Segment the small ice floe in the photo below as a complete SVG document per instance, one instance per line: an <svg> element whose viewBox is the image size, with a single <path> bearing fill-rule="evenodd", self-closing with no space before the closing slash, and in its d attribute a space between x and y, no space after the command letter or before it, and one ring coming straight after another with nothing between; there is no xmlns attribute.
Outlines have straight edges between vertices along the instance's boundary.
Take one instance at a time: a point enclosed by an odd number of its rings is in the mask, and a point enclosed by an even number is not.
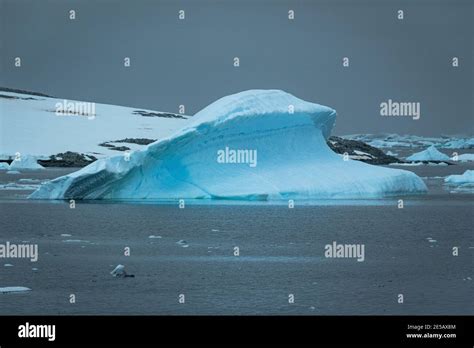
<svg viewBox="0 0 474 348"><path fill-rule="evenodd" d="M18 182L20 183L24 183L35 184L40 183L40 180L36 179L26 178L22 178L24 179L19 179Z"/></svg>
<svg viewBox="0 0 474 348"><path fill-rule="evenodd" d="M184 240L180 240L177 242L175 243L183 247L184 248L185 248L189 247L188 243Z"/></svg>
<svg viewBox="0 0 474 348"><path fill-rule="evenodd" d="M122 278L129 277L134 277L134 275L128 274L127 273L125 270L125 266L120 264L116 266L113 271L110 272L111 275L115 277L124 277Z"/></svg>
<svg viewBox="0 0 474 348"><path fill-rule="evenodd" d="M455 188L450 190L450 193L474 193L474 170L467 170L461 175L450 175L445 178L444 181L447 186L451 187Z"/></svg>
<svg viewBox="0 0 474 348"><path fill-rule="evenodd" d="M38 268L34 268L36 267L32 268L32 271L38 271Z"/></svg>
<svg viewBox="0 0 474 348"><path fill-rule="evenodd" d="M4 264L4 267L13 267L13 264L12 264L6 263L8 264Z"/></svg>
<svg viewBox="0 0 474 348"><path fill-rule="evenodd" d="M314 306L310 306L309 309L313 311L316 309Z"/></svg>
<svg viewBox="0 0 474 348"><path fill-rule="evenodd" d="M441 162L428 162L428 165L433 166L447 166L448 164L449 163Z"/></svg>
<svg viewBox="0 0 474 348"><path fill-rule="evenodd" d="M7 174L11 174L13 175L18 174L22 174L18 171L14 170L10 170L5 173Z"/></svg>
<svg viewBox="0 0 474 348"><path fill-rule="evenodd" d="M431 243L435 243L438 241L434 239L429 239L431 240L427 240Z"/></svg>
<svg viewBox="0 0 474 348"><path fill-rule="evenodd" d="M150 239L161 239L162 237L158 235L151 235L147 237Z"/></svg>
<svg viewBox="0 0 474 348"><path fill-rule="evenodd" d="M0 293L4 294L5 293L13 293L22 292L31 291L31 289L26 287L18 286L12 286L10 287L0 287Z"/></svg>
<svg viewBox="0 0 474 348"><path fill-rule="evenodd" d="M465 153L467 154L462 154L457 156L457 157L455 156L451 158L452 160L457 161L465 162L468 161L474 161L474 154L470 153Z"/></svg>
<svg viewBox="0 0 474 348"><path fill-rule="evenodd" d="M33 185L21 184L13 183L10 183L6 184L0 185L0 189L5 190L34 190L38 188L40 186L38 185Z"/></svg>
<svg viewBox="0 0 474 348"><path fill-rule="evenodd" d="M69 234L62 234L59 236L64 237L70 237L73 235Z"/></svg>
<svg viewBox="0 0 474 348"><path fill-rule="evenodd" d="M211 229L212 232L219 232L219 229Z"/></svg>
<svg viewBox="0 0 474 348"><path fill-rule="evenodd" d="M470 281L473 279L471 277L470 277L463 278L463 281L467 281L466 280Z"/></svg>
<svg viewBox="0 0 474 348"><path fill-rule="evenodd" d="M67 240L63 240L63 242L68 243L90 243L90 241L86 240L82 240L76 239L78 240L73 239L69 239Z"/></svg>
<svg viewBox="0 0 474 348"><path fill-rule="evenodd" d="M389 166L419 166L423 165L423 162L409 162L405 163L390 163Z"/></svg>

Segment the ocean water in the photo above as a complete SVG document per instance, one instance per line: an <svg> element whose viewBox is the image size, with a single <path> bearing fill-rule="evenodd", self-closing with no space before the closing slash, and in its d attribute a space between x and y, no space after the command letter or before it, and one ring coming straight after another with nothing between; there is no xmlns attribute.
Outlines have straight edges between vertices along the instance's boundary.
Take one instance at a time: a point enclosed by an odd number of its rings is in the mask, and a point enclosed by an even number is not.
<svg viewBox="0 0 474 348"><path fill-rule="evenodd" d="M428 195L404 197L404 209L397 208L398 197L376 200L296 202L292 210L285 203L239 202L186 202L185 209L180 209L177 202L77 202L73 210L67 202L25 200L30 190L0 189L1 242L38 244L39 258L36 263L26 259L0 259L0 286L26 286L32 290L24 293L0 294L0 314L213 314L222 315L243 314L302 315L355 314L474 314L473 289L473 234L474 206L472 194L455 193L442 185L442 176L462 173L466 168L460 166L408 168L425 178L430 190ZM344 244L360 244L364 246L364 262L358 262L356 258L325 258L325 246L334 242ZM0 183L18 182L22 178L48 179L71 171L64 169L49 169L39 172L26 172L19 175L0 174ZM109 272L120 263L135 277L113 278ZM459 256L453 256L453 247L459 247ZM71 294L75 295L75 303L70 302ZM399 294L403 295L403 303L399 303ZM123 254L128 247L131 255Z"/></svg>

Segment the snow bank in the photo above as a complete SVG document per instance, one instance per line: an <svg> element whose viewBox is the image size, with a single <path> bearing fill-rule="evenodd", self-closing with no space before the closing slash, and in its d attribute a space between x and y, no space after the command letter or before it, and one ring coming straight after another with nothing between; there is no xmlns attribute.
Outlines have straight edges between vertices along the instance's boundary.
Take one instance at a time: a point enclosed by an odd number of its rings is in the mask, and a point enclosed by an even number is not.
<svg viewBox="0 0 474 348"><path fill-rule="evenodd" d="M160 140L132 153L129 157L117 156L99 160L76 172L46 183L33 193L29 198L50 199L179 199L190 198L227 199L245 199L250 200L315 198L319 199L373 197L426 192L426 187L421 179L413 173L405 170L373 166L357 161L345 161L327 146L326 141L334 125L336 112L328 107L304 101L282 91L274 90L250 90L222 98L207 107L188 120L187 125L170 137ZM218 153L228 148L255 151L256 165L252 167L249 163L219 163Z"/></svg>
<svg viewBox="0 0 474 348"><path fill-rule="evenodd" d="M108 147L100 146L101 143L130 138L160 139L171 134L184 125L188 116L143 109L104 104L37 96L28 94L8 92L0 90L0 94L7 98L0 98L0 122L2 129L0 136L0 149L3 157L8 158L18 152L38 156L44 156L47 160L49 156L68 151L93 155L97 157L104 157L121 153ZM66 103L73 105L94 105L95 115L74 115L56 113L57 107ZM126 143L116 143L134 149L138 145Z"/></svg>
<svg viewBox="0 0 474 348"><path fill-rule="evenodd" d="M437 150L435 146L433 145L432 145L425 150L414 154L406 158L409 161L448 161L450 160L449 156L444 154Z"/></svg>

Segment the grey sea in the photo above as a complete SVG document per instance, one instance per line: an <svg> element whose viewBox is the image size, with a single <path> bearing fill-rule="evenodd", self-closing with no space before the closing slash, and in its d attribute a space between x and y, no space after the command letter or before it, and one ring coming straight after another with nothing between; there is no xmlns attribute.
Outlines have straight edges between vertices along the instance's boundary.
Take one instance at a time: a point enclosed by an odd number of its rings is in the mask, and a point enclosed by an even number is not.
<svg viewBox="0 0 474 348"><path fill-rule="evenodd" d="M473 234L474 204L472 192L459 192L443 185L443 176L462 173L470 167L462 164L454 166L434 166L404 167L423 177L430 190L426 195L370 200L297 202L292 210L286 203L210 202L186 202L185 209L180 209L177 202L77 202L73 210L67 201L34 201L25 199L40 181L67 174L72 169L50 169L12 174L0 173L0 212L1 222L0 243L38 244L38 262L16 258L0 258L0 287L21 286L32 289L26 292L0 293L0 315L35 314L205 314L228 315L251 314L289 315L448 314L474 314L473 289ZM361 263L355 258L327 258L324 246L334 244L364 244L364 259ZM132 277L114 277L109 273L120 263ZM399 198L404 199L404 208L397 207Z"/></svg>

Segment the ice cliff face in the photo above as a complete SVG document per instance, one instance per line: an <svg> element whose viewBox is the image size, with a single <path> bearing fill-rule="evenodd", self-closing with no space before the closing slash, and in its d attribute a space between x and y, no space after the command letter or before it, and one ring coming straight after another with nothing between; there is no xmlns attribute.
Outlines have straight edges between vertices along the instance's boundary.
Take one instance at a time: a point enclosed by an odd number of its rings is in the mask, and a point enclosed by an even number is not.
<svg viewBox="0 0 474 348"><path fill-rule="evenodd" d="M251 90L221 98L199 112L187 122L186 126L173 135L149 145L144 149L131 153L129 157L123 155L100 160L74 173L61 177L43 185L32 194L30 198L69 199L175 199L198 198L221 199L302 199L361 198L425 192L427 188L419 177L408 171L378 167L351 160L346 161L329 149L326 142L335 122L336 112L331 108L304 101L282 91L274 90Z"/></svg>

